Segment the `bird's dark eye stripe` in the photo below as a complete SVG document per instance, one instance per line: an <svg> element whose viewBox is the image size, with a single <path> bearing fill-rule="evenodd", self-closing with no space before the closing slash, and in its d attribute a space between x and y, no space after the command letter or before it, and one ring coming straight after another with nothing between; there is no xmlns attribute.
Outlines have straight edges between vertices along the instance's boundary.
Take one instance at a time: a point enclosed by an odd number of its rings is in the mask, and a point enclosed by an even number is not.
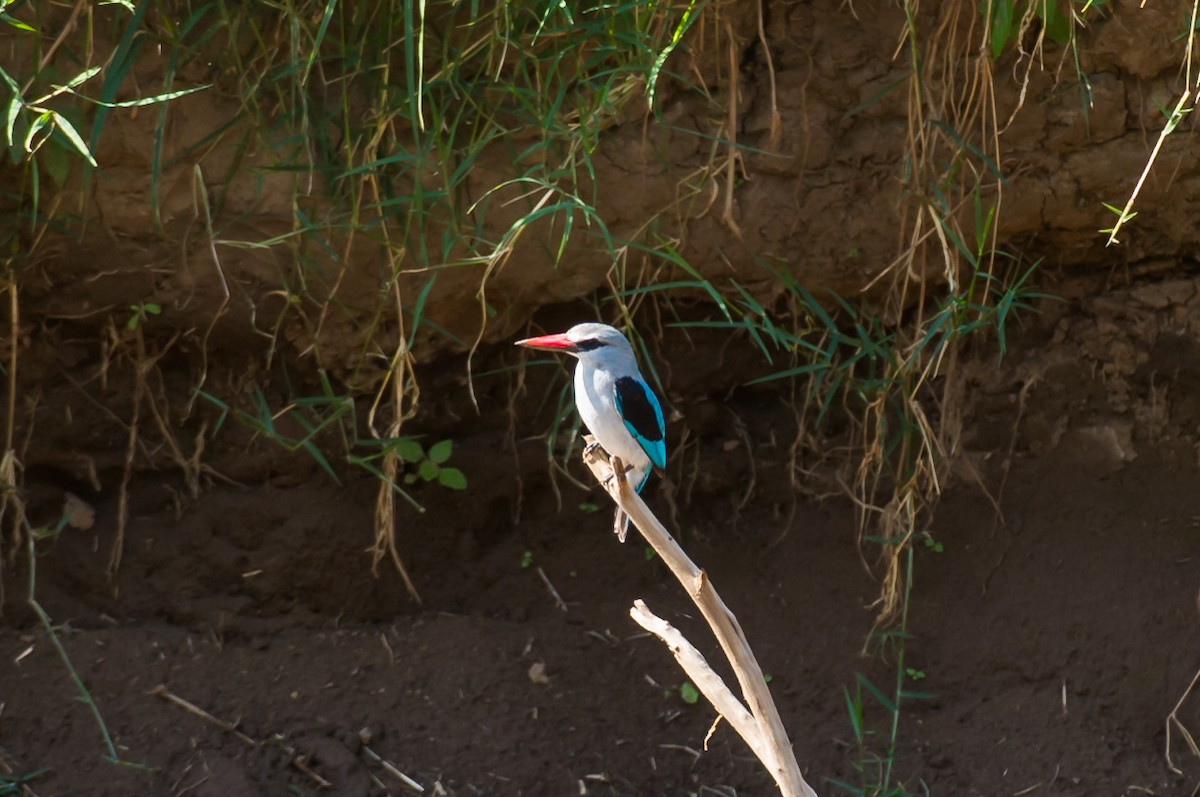
<svg viewBox="0 0 1200 797"><path fill-rule="evenodd" d="M581 351L590 351L607 345L604 341L592 338L579 341L575 344L576 348Z"/></svg>

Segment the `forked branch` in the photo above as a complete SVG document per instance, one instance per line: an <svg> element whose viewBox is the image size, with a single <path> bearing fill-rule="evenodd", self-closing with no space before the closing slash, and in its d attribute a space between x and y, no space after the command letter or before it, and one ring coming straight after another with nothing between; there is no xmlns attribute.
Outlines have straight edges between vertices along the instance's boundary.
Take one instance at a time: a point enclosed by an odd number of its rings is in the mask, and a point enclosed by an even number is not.
<svg viewBox="0 0 1200 797"><path fill-rule="evenodd" d="M679 631L651 613L640 600L635 602L630 614L634 620L666 643L682 667L701 692L730 723L768 770L784 797L816 797L816 793L803 779L788 737L761 670L735 616L722 601L703 570L696 566L623 477L624 468L614 459L615 469L598 451L590 450L583 455L585 462L616 503L671 570L703 615L735 672L745 701L739 700L693 645L688 642Z"/></svg>

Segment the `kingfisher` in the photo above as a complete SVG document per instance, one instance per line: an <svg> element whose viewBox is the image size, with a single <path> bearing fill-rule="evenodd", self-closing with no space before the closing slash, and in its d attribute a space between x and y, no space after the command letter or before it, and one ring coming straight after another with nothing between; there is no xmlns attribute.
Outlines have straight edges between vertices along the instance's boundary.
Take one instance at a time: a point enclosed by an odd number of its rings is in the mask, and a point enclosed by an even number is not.
<svg viewBox="0 0 1200 797"><path fill-rule="evenodd" d="M627 478L639 494L646 484L653 466L666 468L665 421L660 402L640 372L634 351L626 337L614 327L598 323L581 323L562 333L534 337L518 341L515 345L570 354L578 360L574 375L574 395L576 407L582 421L597 442L610 456L619 458L627 470ZM619 509L614 529L623 543L627 532L628 518Z"/></svg>

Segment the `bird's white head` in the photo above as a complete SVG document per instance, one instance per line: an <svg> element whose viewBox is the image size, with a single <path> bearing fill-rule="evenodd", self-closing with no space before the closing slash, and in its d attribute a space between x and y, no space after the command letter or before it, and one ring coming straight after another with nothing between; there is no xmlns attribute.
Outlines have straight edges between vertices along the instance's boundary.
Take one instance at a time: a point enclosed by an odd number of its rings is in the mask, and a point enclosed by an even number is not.
<svg viewBox="0 0 1200 797"><path fill-rule="evenodd" d="M574 326L564 333L540 336L517 341L515 345L538 349L568 353L585 362L628 358L635 359L633 350L629 342L620 331L609 325L597 323L582 323Z"/></svg>

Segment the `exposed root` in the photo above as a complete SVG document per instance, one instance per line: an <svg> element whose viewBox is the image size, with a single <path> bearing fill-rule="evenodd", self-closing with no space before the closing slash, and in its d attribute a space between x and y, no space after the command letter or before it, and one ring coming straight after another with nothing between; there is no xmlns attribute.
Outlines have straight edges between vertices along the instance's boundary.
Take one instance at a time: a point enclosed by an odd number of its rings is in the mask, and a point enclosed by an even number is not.
<svg viewBox="0 0 1200 797"><path fill-rule="evenodd" d="M1181 736L1192 755L1200 760L1200 747L1193 735L1178 717L1179 711L1200 682L1200 670L1198 670L1166 719L1166 733L1164 757L1169 768L1177 774L1182 775L1184 771L1178 767L1173 760L1171 751L1173 738L1173 734L1177 733Z"/></svg>
<svg viewBox="0 0 1200 797"><path fill-rule="evenodd" d="M110 552L108 570L110 581L115 580L122 559L129 515L128 502L129 488L139 441L141 411L147 392L148 375L179 338L181 333L177 332L155 355L148 357L143 329L139 326L134 329L134 357L132 362L134 381L131 402L130 417L127 427L127 439L119 490L116 534ZM164 423L164 440L177 451L179 447ZM110 339L118 341L118 334L110 318ZM179 460L185 461L180 451Z"/></svg>
<svg viewBox="0 0 1200 797"><path fill-rule="evenodd" d="M388 447L383 459L377 495L375 515L375 535L372 547L372 572L378 577L378 565L385 556L391 559L411 598L419 605L423 602L399 554L396 532L396 486L400 477L400 460L394 448ZM414 414L420 391L411 377L411 356L404 333L404 310L400 295L398 280L393 280L392 287L400 341L390 363L387 377L377 393L368 417L369 429L375 434L375 414L389 385L392 418L383 436L388 439L399 438L402 424Z"/></svg>
<svg viewBox="0 0 1200 797"><path fill-rule="evenodd" d="M375 515L375 537L372 549L372 573L378 577L378 565L386 555L390 559L401 578L410 596L416 603L421 604L422 600L399 554L396 536L395 492L394 485L399 477L399 459L394 453L389 452L385 457L382 468L384 478L379 481Z"/></svg>

